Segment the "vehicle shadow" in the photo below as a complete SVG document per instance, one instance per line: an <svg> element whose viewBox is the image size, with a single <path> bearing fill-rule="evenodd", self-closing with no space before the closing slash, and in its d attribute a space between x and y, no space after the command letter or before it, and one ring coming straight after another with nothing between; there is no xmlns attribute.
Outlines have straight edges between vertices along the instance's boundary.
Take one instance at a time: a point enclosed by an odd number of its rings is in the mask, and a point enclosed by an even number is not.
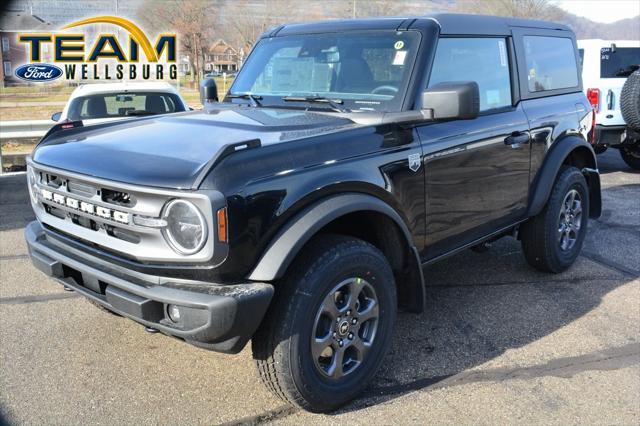
<svg viewBox="0 0 640 426"><path fill-rule="evenodd" d="M35 220L35 216L31 207L28 194L26 174L18 174L14 175L0 176L0 231L4 231L24 228L30 221Z"/></svg>
<svg viewBox="0 0 640 426"><path fill-rule="evenodd" d="M502 355L509 350L523 347L560 329L593 310L608 293L634 279L629 273L614 270L581 256L570 271L557 275L538 273L526 264L517 241L506 239L497 243L496 250L478 254L469 251L432 267L425 271L429 283L427 308L423 314L401 313L398 317L393 345L374 381L362 397L336 413L348 412L390 400L414 390L443 387L466 382L463 373Z"/></svg>
<svg viewBox="0 0 640 426"><path fill-rule="evenodd" d="M640 184L622 184L616 177L616 182L603 191L603 217L589 222L589 230L581 256L569 270L557 275L538 272L526 263L518 241L509 237L497 241L488 252L478 253L469 250L424 269L428 287L427 306L423 314L400 313L398 317L393 344L376 377L363 396L335 413L349 412L391 400L410 392L422 389L434 389L483 380L487 381L505 379L501 375L493 376L494 368L483 368L484 372L470 371L503 355L510 350L524 347L576 321L596 308L607 294L640 276L640 258L628 247L640 247L640 219L630 204L640 199ZM621 176L621 182L628 182L628 176ZM531 371L540 372L539 366L534 366ZM623 162L615 157L617 167ZM511 374L500 368L504 376Z"/></svg>
<svg viewBox="0 0 640 426"><path fill-rule="evenodd" d="M598 168L601 174L606 174L614 172L619 172L640 173L633 169L626 164L622 159L619 150L614 148L608 148L604 153L597 155Z"/></svg>

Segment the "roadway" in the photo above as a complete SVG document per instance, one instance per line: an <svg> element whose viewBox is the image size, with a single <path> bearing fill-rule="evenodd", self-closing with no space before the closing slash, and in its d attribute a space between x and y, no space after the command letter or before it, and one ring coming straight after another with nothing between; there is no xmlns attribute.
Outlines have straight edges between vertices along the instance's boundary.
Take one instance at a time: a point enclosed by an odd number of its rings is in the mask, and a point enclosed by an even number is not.
<svg viewBox="0 0 640 426"><path fill-rule="evenodd" d="M24 175L0 176L0 412L11 424L217 424L221 423L340 424L439 423L476 424L517 423L572 424L583 423L640 424L640 174L629 171L615 150L600 156L603 185L604 211L602 218L589 224L589 234L582 254L571 270L555 276L536 272L525 263L518 242L504 238L485 253L465 252L425 270L430 285L428 310L421 315L400 313L394 343L379 374L363 396L332 415L316 415L292 409L270 395L260 383L248 348L236 356L210 353L159 334L149 334L133 322L96 309L74 293L68 293L30 265L22 235L24 225L32 219Z"/></svg>

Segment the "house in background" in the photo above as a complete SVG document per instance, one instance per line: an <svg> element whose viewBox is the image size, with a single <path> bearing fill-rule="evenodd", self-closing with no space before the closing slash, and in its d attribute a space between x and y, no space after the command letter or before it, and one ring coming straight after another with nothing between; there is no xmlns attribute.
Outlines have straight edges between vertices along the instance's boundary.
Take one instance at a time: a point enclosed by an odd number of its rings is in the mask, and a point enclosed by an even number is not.
<svg viewBox="0 0 640 426"><path fill-rule="evenodd" d="M28 84L14 76L14 72L15 68L28 62L28 48L27 44L18 42L18 34L30 32L48 32L52 30L51 24L45 21L39 17L28 12L16 10L12 11L5 11L0 14L0 65L0 86L4 87L19 84ZM52 50L51 44L44 43L42 53L42 62L51 62Z"/></svg>
<svg viewBox="0 0 640 426"><path fill-rule="evenodd" d="M190 66L190 59L188 55L184 55L179 57L178 66L178 72L180 76L185 76L191 73Z"/></svg>
<svg viewBox="0 0 640 426"><path fill-rule="evenodd" d="M245 52L237 50L222 39L219 39L210 46L208 52L205 56L205 70L208 71L231 72L236 72L239 68L242 62Z"/></svg>

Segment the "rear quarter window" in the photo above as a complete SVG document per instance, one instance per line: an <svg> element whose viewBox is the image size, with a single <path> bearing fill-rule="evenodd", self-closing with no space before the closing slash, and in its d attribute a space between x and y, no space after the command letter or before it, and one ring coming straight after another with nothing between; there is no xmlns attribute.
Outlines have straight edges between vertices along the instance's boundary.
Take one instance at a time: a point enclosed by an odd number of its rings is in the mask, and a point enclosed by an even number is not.
<svg viewBox="0 0 640 426"><path fill-rule="evenodd" d="M529 92L542 92L552 90L573 88L578 86L578 68L572 40L568 38L539 36L524 36L523 40L525 53L526 69Z"/></svg>
<svg viewBox="0 0 640 426"><path fill-rule="evenodd" d="M600 71L600 78L627 78L640 64L640 48L617 48L607 47L600 50L600 58L601 64Z"/></svg>

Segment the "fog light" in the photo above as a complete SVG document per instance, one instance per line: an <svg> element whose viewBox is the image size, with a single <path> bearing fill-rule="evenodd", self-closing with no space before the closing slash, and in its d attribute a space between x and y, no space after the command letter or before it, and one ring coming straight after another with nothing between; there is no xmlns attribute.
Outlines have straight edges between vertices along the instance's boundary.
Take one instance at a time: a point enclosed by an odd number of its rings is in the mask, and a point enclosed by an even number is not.
<svg viewBox="0 0 640 426"><path fill-rule="evenodd" d="M181 311L178 305L168 305L168 310L167 308L169 319L174 322L179 322L181 318Z"/></svg>

